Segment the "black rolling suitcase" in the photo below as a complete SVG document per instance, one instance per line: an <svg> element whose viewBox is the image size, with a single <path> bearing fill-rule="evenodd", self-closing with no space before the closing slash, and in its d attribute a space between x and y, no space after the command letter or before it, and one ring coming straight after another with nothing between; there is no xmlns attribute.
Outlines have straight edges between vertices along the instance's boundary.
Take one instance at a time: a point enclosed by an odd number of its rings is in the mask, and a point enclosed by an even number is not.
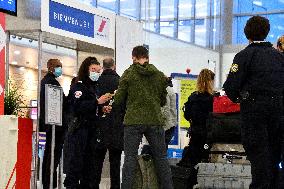
<svg viewBox="0 0 284 189"><path fill-rule="evenodd" d="M189 168L172 165L171 164L171 169L173 181L174 189L192 189L195 184L197 184L197 173L198 171L194 168Z"/></svg>
<svg viewBox="0 0 284 189"><path fill-rule="evenodd" d="M207 142L208 144L217 143L234 143L236 144L241 143L241 123L240 114L238 113L210 113L207 122Z"/></svg>

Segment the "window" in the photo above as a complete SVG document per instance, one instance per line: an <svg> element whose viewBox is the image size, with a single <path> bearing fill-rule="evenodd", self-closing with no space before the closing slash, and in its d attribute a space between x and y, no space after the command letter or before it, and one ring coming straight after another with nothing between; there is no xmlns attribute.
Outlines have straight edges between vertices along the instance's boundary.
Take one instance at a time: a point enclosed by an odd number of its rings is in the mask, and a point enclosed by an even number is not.
<svg viewBox="0 0 284 189"><path fill-rule="evenodd" d="M164 1L161 1L161 14L160 16L161 20L173 20L175 16L174 13L175 12L174 7L175 7L174 5L175 1L173 0L168 0Z"/></svg>
<svg viewBox="0 0 284 189"><path fill-rule="evenodd" d="M196 3L195 7L196 9L196 17L200 17L209 16L210 2L210 0L197 0Z"/></svg>
<svg viewBox="0 0 284 189"><path fill-rule="evenodd" d="M150 0L152 1L146 0L141 0L141 19L145 21L144 28L148 30L154 31L154 32L158 30L159 24L158 25L156 18L157 20L157 9L158 7L156 5L158 0Z"/></svg>
<svg viewBox="0 0 284 189"><path fill-rule="evenodd" d="M162 21L164 22L160 22L160 34L166 35L172 37L174 37L174 21Z"/></svg>
<svg viewBox="0 0 284 189"><path fill-rule="evenodd" d="M114 11L115 11L116 4L116 0L97 0L97 3L99 7L100 7Z"/></svg>
<svg viewBox="0 0 284 189"><path fill-rule="evenodd" d="M193 21L188 19L186 20L179 20L178 33L178 39L185 40L183 41L191 42L191 37L192 27L192 23Z"/></svg>
<svg viewBox="0 0 284 189"><path fill-rule="evenodd" d="M183 20L190 19L192 16L192 4L190 0L179 0L179 20Z"/></svg>
<svg viewBox="0 0 284 189"><path fill-rule="evenodd" d="M284 9L284 1L282 0L234 0L234 13L250 13L265 12L269 12L273 11L282 10Z"/></svg>
<svg viewBox="0 0 284 189"><path fill-rule="evenodd" d="M138 12L141 10L138 10L139 5L139 1L137 0L121 0L120 3L120 14L126 16L134 18L137 18L138 14Z"/></svg>
<svg viewBox="0 0 284 189"><path fill-rule="evenodd" d="M266 16L270 21L270 31L268 35L266 40L271 42L272 43L276 43L277 39L282 35L284 34L284 30L283 21L284 15L282 14L272 14ZM248 42L244 33L244 28L247 21L250 17L251 16L244 16L242 17L236 17L234 18L233 29L233 43L238 44L247 44ZM264 16L266 15L261 15Z"/></svg>

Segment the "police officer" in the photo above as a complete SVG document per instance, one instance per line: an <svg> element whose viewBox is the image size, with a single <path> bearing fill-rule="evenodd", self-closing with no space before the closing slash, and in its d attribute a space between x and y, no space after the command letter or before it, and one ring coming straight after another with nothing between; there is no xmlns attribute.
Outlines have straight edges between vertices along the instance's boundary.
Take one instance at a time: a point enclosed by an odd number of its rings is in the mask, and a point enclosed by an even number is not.
<svg viewBox="0 0 284 189"><path fill-rule="evenodd" d="M103 95L97 99L95 93L96 91L95 86L100 74L101 66L95 57L87 57L82 63L79 70L77 80L79 81L73 85L70 91L71 97L70 102L71 110L73 113L73 117L68 126L68 144L66 144L67 152L66 152L68 164L65 171L66 173L64 184L67 189L90 189L94 188L94 182L91 177L93 169L92 170L93 165L92 165L94 154L93 155L94 150L90 144L96 143L97 138L96 135L96 124L97 118L96 114L98 110L98 105L104 103L109 100L109 96ZM111 110L105 110L108 112Z"/></svg>
<svg viewBox="0 0 284 189"><path fill-rule="evenodd" d="M95 175L94 179L96 184L96 189L99 189L99 185L101 180L101 175L104 161L107 150L108 150L109 154L110 169L111 189L120 189L120 169L121 155L123 147L123 138L122 113L119 109L115 109L109 114L101 114L99 123L100 141L96 147L95 153L94 164L95 164L94 169ZM103 61L103 70L102 74L98 80L97 87L97 95L100 96L104 94L109 93L114 94L114 91L117 90L119 82L119 76L115 70L115 61L111 58L105 58Z"/></svg>
<svg viewBox="0 0 284 189"><path fill-rule="evenodd" d="M242 138L242 142L248 158L251 163L252 182L249 189L278 189L278 165L280 161L280 137L281 133L280 124L280 118L283 108L283 101L282 94L284 87L284 56L279 52L273 48L271 43L264 41L268 34L270 29L269 19L259 16L253 16L248 20L244 29L245 34L250 43L247 47L235 56L227 79L223 86L229 98L234 102L240 102L241 106L241 119L242 123L241 128Z"/></svg>
<svg viewBox="0 0 284 189"><path fill-rule="evenodd" d="M62 63L57 59L50 59L47 63L48 72L41 81L40 104L40 118L39 131L42 132L46 132L46 142L43 160L42 169L42 177L43 189L49 189L50 179L50 173L51 153L52 128L52 126L50 125L46 125L45 122L45 85L48 84L59 86L60 86L59 82L55 79L58 77L62 75ZM56 127L55 134L55 141L54 158L54 162L53 187L56 188L57 184L57 174L56 169L60 161L64 139L65 125L63 121L63 127ZM66 102L65 97L64 95L64 103ZM63 110L66 109L64 105ZM63 113L63 117L64 119L64 115Z"/></svg>

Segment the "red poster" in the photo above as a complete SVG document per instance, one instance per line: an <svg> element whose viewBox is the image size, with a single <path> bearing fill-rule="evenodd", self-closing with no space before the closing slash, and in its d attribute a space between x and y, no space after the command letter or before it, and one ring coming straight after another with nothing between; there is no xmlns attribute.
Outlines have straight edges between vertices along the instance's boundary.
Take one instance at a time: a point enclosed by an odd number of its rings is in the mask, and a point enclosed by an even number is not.
<svg viewBox="0 0 284 189"><path fill-rule="evenodd" d="M4 113L4 95L5 77L5 49L4 47L6 43L5 24L5 15L4 13L0 13L0 26L1 24L0 31L0 66L0 115L3 115Z"/></svg>

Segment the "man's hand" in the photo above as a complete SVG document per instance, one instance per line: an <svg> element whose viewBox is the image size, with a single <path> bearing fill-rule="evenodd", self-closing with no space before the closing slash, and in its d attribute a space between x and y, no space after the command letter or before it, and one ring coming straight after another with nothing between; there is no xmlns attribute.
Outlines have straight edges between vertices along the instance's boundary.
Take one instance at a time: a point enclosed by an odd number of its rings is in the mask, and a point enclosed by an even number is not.
<svg viewBox="0 0 284 189"><path fill-rule="evenodd" d="M111 99L112 98L108 95L102 95L98 100L97 98L98 104L103 104Z"/></svg>
<svg viewBox="0 0 284 189"><path fill-rule="evenodd" d="M112 107L110 106L104 106L102 110L104 113L110 113L112 109Z"/></svg>

